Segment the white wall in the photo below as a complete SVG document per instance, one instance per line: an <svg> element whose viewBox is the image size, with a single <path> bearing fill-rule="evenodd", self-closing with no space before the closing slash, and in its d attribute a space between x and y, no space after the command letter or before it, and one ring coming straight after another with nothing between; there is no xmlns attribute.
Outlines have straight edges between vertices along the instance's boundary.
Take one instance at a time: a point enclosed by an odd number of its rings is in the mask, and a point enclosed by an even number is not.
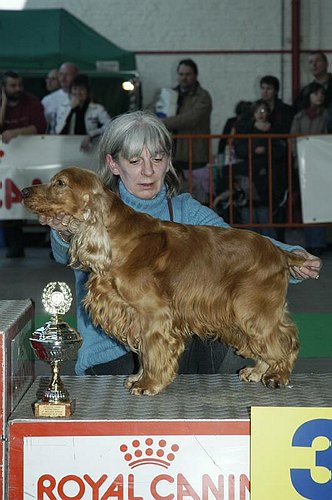
<svg viewBox="0 0 332 500"><path fill-rule="evenodd" d="M235 105L240 99L253 100L259 97L258 83L261 76L272 73L282 81L281 95L286 102L291 102L291 58L289 54L239 54L193 54L189 51L218 50L291 50L291 0L46 0L27 0L26 8L64 8L120 47L134 51L188 51L183 54L137 55L137 62L143 85L144 106L153 100L157 88L176 85L176 65L181 58L190 57L197 62L199 69L199 82L211 93L213 101L212 133L221 133L224 122L232 114ZM301 0L301 29L303 49L332 49L332 0ZM301 79L303 84L311 80L306 67L306 55L302 59Z"/></svg>

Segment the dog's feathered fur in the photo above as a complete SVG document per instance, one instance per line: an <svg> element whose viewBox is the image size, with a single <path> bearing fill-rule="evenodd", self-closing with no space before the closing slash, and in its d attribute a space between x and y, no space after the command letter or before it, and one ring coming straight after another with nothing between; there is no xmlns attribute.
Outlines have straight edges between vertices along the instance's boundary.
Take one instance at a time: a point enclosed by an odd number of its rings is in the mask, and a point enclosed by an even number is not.
<svg viewBox="0 0 332 500"><path fill-rule="evenodd" d="M174 379L178 368L178 359L183 351L186 339L194 333L203 338L210 337L218 339L235 348L240 355L256 360L256 366L243 368L240 372L240 379L247 381L262 381L266 386L277 387L287 384L299 349L296 328L287 311L286 298L290 265L302 265L305 259L297 254L285 252L257 233L246 230L205 226L193 226L161 221L145 214L135 212L104 186L95 173L75 167L70 167L55 175L48 184L31 186L22 190L24 205L36 213L52 216L58 213L70 214L79 224L70 244L71 265L90 271L84 303L94 323L139 353L141 366L139 372L128 379L128 386L134 394L157 394Z"/></svg>

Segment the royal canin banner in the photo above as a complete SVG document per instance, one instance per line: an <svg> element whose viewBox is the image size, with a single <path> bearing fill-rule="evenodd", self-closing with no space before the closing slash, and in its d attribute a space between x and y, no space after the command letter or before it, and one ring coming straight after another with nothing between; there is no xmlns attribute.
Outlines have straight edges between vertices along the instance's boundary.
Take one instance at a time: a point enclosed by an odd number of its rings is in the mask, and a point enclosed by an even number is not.
<svg viewBox="0 0 332 500"><path fill-rule="evenodd" d="M8 144L1 143L0 148L0 220L19 219L35 219L36 217L26 210L21 203L21 190L25 187L35 184L48 182L54 174L65 167L74 165L96 171L96 163L95 151L88 153L81 151L80 146L84 136L37 136L20 136L14 139Z"/></svg>
<svg viewBox="0 0 332 500"><path fill-rule="evenodd" d="M249 421L161 421L85 422L49 423L39 421L32 425L13 422L11 426L10 451L9 500L25 499L50 500L193 500L250 500L249 465Z"/></svg>

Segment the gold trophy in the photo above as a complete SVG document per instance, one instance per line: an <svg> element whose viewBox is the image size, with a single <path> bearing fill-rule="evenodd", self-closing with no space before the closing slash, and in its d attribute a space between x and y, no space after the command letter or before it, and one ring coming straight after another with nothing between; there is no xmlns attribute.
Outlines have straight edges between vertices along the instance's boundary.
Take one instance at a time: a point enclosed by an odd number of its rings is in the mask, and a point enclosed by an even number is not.
<svg viewBox="0 0 332 500"><path fill-rule="evenodd" d="M41 400L34 403L34 415L40 417L67 417L73 414L73 402L69 399L69 394L60 377L60 362L74 360L82 341L80 334L61 318L70 308L72 300L72 294L67 284L63 282L50 282L44 289L42 295L42 302L45 309L51 315L51 319L35 331L29 339L35 354L37 358L50 364L52 369L52 377L48 387L44 392Z"/></svg>

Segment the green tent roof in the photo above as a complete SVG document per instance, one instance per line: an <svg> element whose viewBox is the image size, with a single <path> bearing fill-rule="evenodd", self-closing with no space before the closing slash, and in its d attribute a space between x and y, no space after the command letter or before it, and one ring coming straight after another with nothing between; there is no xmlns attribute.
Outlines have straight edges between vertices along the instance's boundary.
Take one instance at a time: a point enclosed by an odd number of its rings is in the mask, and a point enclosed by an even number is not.
<svg viewBox="0 0 332 500"><path fill-rule="evenodd" d="M59 66L64 62L70 61L77 65L81 71L88 70L96 70L96 61L113 61L118 62L120 71L132 71L136 69L135 54L120 48L96 32L64 9L32 9L19 11L0 11L0 69L27 70L47 70Z"/></svg>

